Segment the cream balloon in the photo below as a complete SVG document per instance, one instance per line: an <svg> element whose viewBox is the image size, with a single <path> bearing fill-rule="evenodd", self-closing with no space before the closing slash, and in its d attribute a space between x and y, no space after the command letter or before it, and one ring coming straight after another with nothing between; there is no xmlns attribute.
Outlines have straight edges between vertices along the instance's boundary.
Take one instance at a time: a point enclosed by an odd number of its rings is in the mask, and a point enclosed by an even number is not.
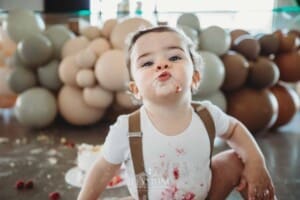
<svg viewBox="0 0 300 200"><path fill-rule="evenodd" d="M112 18L114 19L109 19L105 21L102 27L102 35L107 38L110 38L111 33L113 29L118 22L117 19L116 19Z"/></svg>
<svg viewBox="0 0 300 200"><path fill-rule="evenodd" d="M104 89L99 86L94 86L96 87L87 87L83 89L83 98L86 104L92 107L105 109L106 108L110 106L113 101L113 93Z"/></svg>
<svg viewBox="0 0 300 200"><path fill-rule="evenodd" d="M112 49L111 48L111 46L108 40L104 38L98 38L94 40L90 42L90 43L87 48L93 50L96 54L98 57L108 50Z"/></svg>
<svg viewBox="0 0 300 200"><path fill-rule="evenodd" d="M139 101L135 99L132 94L131 94L127 91L120 91L116 93L116 103L122 107L122 108L127 109L132 109L137 108L141 105L140 103L142 102L137 102Z"/></svg>
<svg viewBox="0 0 300 200"><path fill-rule="evenodd" d="M127 89L127 86L129 82L129 73L128 69L126 65L125 53L121 50L120 50L114 49L116 50L110 50L104 53L98 60L95 67L95 71L96 77L101 87L108 90L113 91L119 91Z"/></svg>
<svg viewBox="0 0 300 200"><path fill-rule="evenodd" d="M96 53L91 49L90 48L86 48L84 49L83 49L79 52L76 55L76 61L77 65L81 68L90 68L94 67L95 63L96 63L97 57Z"/></svg>
<svg viewBox="0 0 300 200"><path fill-rule="evenodd" d="M129 18L125 19L121 22L116 25L115 26L112 31L110 36L110 40L112 44L113 47L117 49L123 49L125 48L125 44L127 37L130 33L134 32L140 29L145 29L143 28L151 27L152 25L150 22L145 19L137 17L131 17L133 18Z"/></svg>
<svg viewBox="0 0 300 200"><path fill-rule="evenodd" d="M76 81L76 77L77 73L80 69L79 66L78 67L75 60L75 56L66 56L61 62L59 66L58 71L59 77L63 83L68 84L66 85L78 86Z"/></svg>
<svg viewBox="0 0 300 200"><path fill-rule="evenodd" d="M89 69L82 69L78 71L76 77L76 81L78 86L83 87L91 87L95 85L96 83L96 78L93 70Z"/></svg>
<svg viewBox="0 0 300 200"><path fill-rule="evenodd" d="M80 36L71 39L65 42L65 43L62 48L62 58L64 58L70 55L76 55L80 50L84 49L88 46L90 42L89 41L86 37L82 36Z"/></svg>
<svg viewBox="0 0 300 200"><path fill-rule="evenodd" d="M81 31L80 29L80 33L83 37L84 36L90 40L93 40L99 37L100 37L101 33L100 29L98 27L94 26L86 26L88 27L84 27Z"/></svg>
<svg viewBox="0 0 300 200"><path fill-rule="evenodd" d="M100 120L104 114L104 109L98 109L94 107L92 107L86 104L83 98L82 90L78 89L78 88L66 85L60 90L60 91L58 95L58 104L60 113L67 122L74 125L89 125L94 123Z"/></svg>

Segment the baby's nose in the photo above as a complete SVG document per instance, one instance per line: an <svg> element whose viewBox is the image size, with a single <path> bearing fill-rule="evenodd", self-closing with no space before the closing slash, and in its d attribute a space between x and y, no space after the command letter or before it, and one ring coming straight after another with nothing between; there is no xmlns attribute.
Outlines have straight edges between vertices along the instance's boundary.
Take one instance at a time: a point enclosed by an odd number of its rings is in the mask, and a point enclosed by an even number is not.
<svg viewBox="0 0 300 200"><path fill-rule="evenodd" d="M157 70L166 69L170 66L167 64L163 65L159 65L157 66Z"/></svg>

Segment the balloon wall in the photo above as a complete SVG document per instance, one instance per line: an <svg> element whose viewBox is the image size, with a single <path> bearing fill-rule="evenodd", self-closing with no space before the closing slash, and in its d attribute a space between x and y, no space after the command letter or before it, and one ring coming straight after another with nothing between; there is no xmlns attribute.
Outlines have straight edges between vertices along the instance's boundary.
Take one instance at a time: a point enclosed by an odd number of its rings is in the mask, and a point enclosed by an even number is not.
<svg viewBox="0 0 300 200"><path fill-rule="evenodd" d="M120 113L134 110L139 106L132 100L132 96L127 91L127 85L129 81L129 74L124 53L125 39L132 32L142 28L153 26L151 22L145 19L137 17L118 19L108 19L99 27L88 25L80 29L80 34L76 35L65 25L56 25L46 26L41 17L28 10L17 10L8 13L7 18L0 30L0 108L14 107L18 121L26 126L38 128L45 127L53 123L57 115L61 115L68 123L75 125L89 125L110 117L115 113ZM277 30L272 33L252 33L248 30L237 29L229 30L216 26L202 28L198 18L194 14L186 13L180 16L177 21L177 27L181 29L192 39L204 61L205 65L202 70L202 79L198 90L193 96L194 100L209 100L218 106L224 111L240 120L254 133L260 132L272 128L282 127L291 121L299 109L300 53L299 48L300 32L296 30Z"/></svg>

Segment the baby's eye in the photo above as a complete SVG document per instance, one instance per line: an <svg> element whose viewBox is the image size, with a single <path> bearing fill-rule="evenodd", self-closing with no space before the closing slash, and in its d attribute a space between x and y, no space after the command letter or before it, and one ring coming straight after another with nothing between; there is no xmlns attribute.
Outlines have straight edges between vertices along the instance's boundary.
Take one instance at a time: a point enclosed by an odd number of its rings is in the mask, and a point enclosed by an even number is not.
<svg viewBox="0 0 300 200"><path fill-rule="evenodd" d="M149 61L144 63L140 66L145 67L149 67L153 65L153 62L151 61Z"/></svg>
<svg viewBox="0 0 300 200"><path fill-rule="evenodd" d="M168 59L171 61L175 61L183 59L181 57L176 55L177 56L172 56Z"/></svg>

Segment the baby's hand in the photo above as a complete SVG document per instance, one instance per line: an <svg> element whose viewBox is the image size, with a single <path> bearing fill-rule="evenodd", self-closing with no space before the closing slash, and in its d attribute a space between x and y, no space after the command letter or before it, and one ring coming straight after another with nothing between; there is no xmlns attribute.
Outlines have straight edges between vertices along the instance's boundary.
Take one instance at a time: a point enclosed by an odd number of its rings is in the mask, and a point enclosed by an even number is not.
<svg viewBox="0 0 300 200"><path fill-rule="evenodd" d="M251 200L273 200L275 199L275 195L274 188L271 178L267 169L265 165L264 164L252 163L247 163L249 164L245 164L245 166L240 183L237 187L236 190L241 191L246 188L248 192L248 199Z"/></svg>

